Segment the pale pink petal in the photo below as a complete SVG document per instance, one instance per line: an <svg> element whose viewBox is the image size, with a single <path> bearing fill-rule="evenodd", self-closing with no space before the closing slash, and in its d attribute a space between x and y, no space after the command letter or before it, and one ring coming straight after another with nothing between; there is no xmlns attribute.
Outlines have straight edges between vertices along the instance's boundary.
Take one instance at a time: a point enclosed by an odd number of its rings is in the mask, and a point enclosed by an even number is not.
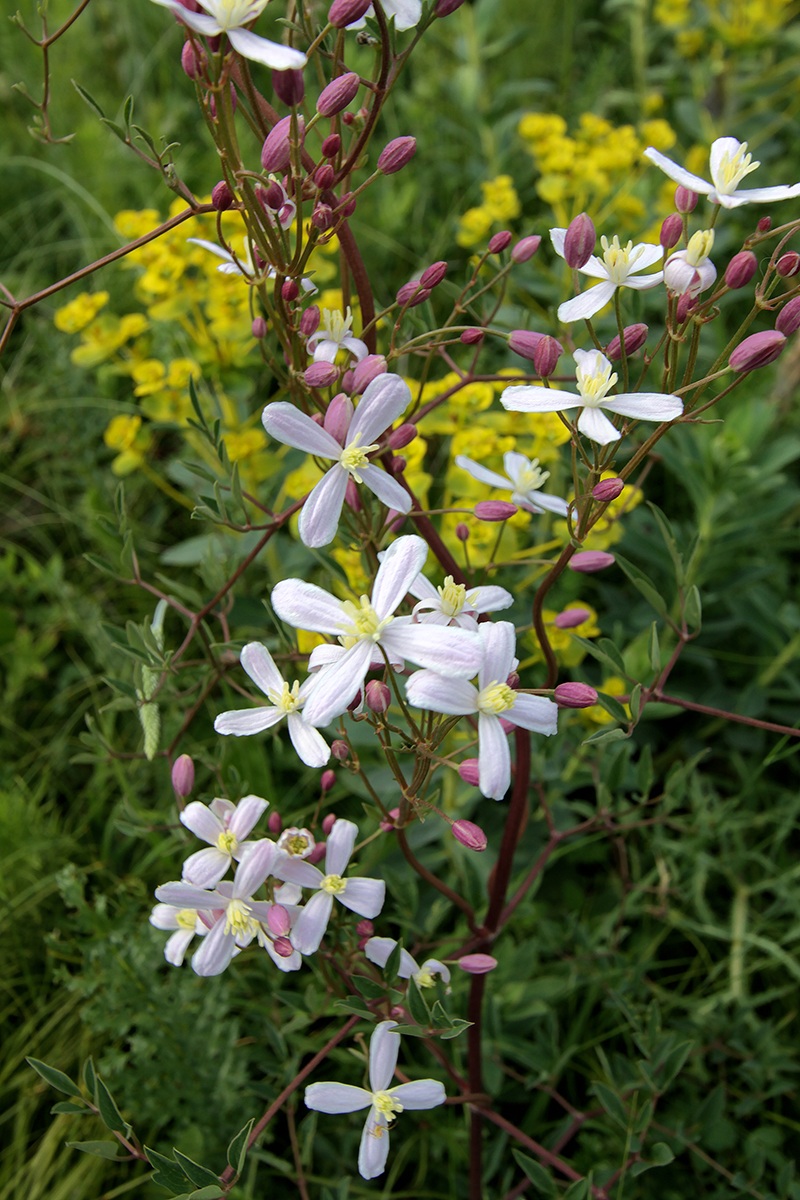
<svg viewBox="0 0 800 1200"><path fill-rule="evenodd" d="M277 583L271 594L271 602L276 613L280 619L297 628L328 634L337 635L341 633L345 618L341 602L318 586L298 579L288 579Z"/></svg>
<svg viewBox="0 0 800 1200"><path fill-rule="evenodd" d="M512 411L543 412L565 411L579 406L584 402L580 396L570 392L529 385L520 385L506 388L499 398L504 408Z"/></svg>
<svg viewBox="0 0 800 1200"><path fill-rule="evenodd" d="M299 51L268 40L242 28L226 30L230 43L238 53L249 60L258 62L275 70L301 70L307 63L306 55Z"/></svg>
<svg viewBox="0 0 800 1200"><path fill-rule="evenodd" d="M360 1175L367 1180L377 1177L384 1172L389 1150L390 1139L386 1118L371 1108L364 1126L359 1149L358 1166Z"/></svg>
<svg viewBox="0 0 800 1200"><path fill-rule="evenodd" d="M477 674L482 662L483 654L480 639L472 631L449 627L444 629L430 625L406 624L396 621L386 631L381 641L388 651L421 666L451 676L470 678Z"/></svg>
<svg viewBox="0 0 800 1200"><path fill-rule="evenodd" d="M333 897L320 889L311 897L300 913L290 935L291 944L303 955L310 955L317 951L324 935L331 915Z"/></svg>
<svg viewBox="0 0 800 1200"><path fill-rule="evenodd" d="M381 620L393 613L408 592L410 586L422 568L428 553L428 547L424 540L416 535L407 535L399 538L391 544L384 555L377 572L372 595L372 605Z"/></svg>
<svg viewBox="0 0 800 1200"><path fill-rule="evenodd" d="M210 810L207 806L198 801L192 801L184 808L180 814L181 823L198 837L210 844L215 845L219 836L224 830L224 825Z"/></svg>
<svg viewBox="0 0 800 1200"><path fill-rule="evenodd" d="M343 712L357 695L369 668L374 646L369 640L361 640L343 654L337 662L323 668L316 678L316 685L303 710L304 719L310 724L316 726L324 725Z"/></svg>
<svg viewBox="0 0 800 1200"><path fill-rule="evenodd" d="M155 892L156 899L163 903L180 909L187 908L208 912L225 906L226 901L218 892L204 890L195 885L182 881L172 881L158 887Z"/></svg>
<svg viewBox="0 0 800 1200"><path fill-rule="evenodd" d="M179 928L177 918L179 910L174 906L162 903L154 905L149 918L149 922L156 928L163 930L175 930ZM391 941L391 939L372 939L374 940ZM392 942L392 946L396 944Z"/></svg>
<svg viewBox="0 0 800 1200"><path fill-rule="evenodd" d="M367 942L364 948L365 954L369 961L382 968L386 966L388 960L398 943L394 939L382 937L372 937ZM401 948L399 965L397 973L400 978L407 979L420 970L417 963L405 949Z"/></svg>
<svg viewBox="0 0 800 1200"><path fill-rule="evenodd" d="M427 601L430 600L438 603L439 599L439 594L437 589L423 573L419 573L409 586L409 593L419 600Z"/></svg>
<svg viewBox="0 0 800 1200"><path fill-rule="evenodd" d="M216 923L207 936L203 939L199 949L195 953L191 962L192 969L200 976L207 977L221 974L229 964L236 948L233 933L225 933L226 921L222 919Z"/></svg>
<svg viewBox="0 0 800 1200"><path fill-rule="evenodd" d="M667 394L642 392L608 397L603 401L603 407L622 415L638 419L655 420L661 422L671 421L683 413L683 403L677 396Z"/></svg>
<svg viewBox="0 0 800 1200"><path fill-rule="evenodd" d="M251 642L244 646L240 655L240 664L248 676L265 695L269 695L270 691L282 692L283 678L267 648L259 642Z"/></svg>
<svg viewBox="0 0 800 1200"><path fill-rule="evenodd" d="M312 1110L329 1114L340 1114L358 1111L370 1106L372 1102L372 1093L359 1087L332 1082L320 1082L308 1086L305 1091L304 1100L307 1107Z"/></svg>
<svg viewBox="0 0 800 1200"><path fill-rule="evenodd" d="M556 313L560 321L567 323L582 319L588 319L598 313L612 297L618 285L612 281L607 281L596 285L572 299L560 305Z"/></svg>
<svg viewBox="0 0 800 1200"><path fill-rule="evenodd" d="M488 469L466 456L459 455L454 458L455 465L466 471L475 479L490 486L505 490L511 490L511 481L495 472Z"/></svg>
<svg viewBox="0 0 800 1200"><path fill-rule="evenodd" d="M396 29L401 32L414 27L419 23L422 11L421 0L384 0L383 6L387 19L394 17Z"/></svg>
<svg viewBox="0 0 800 1200"><path fill-rule="evenodd" d="M496 715L481 713L478 721L479 743L479 789L484 796L501 801L510 787L510 754L506 736Z"/></svg>
<svg viewBox="0 0 800 1200"><path fill-rule="evenodd" d="M371 464L360 469L359 473L365 486L370 489L387 508L395 510L400 513L407 513L412 508L412 501L410 495L397 480L380 467Z"/></svg>
<svg viewBox="0 0 800 1200"><path fill-rule="evenodd" d="M326 846L325 870L327 874L342 876L352 855L358 831L358 827L354 822L343 819L337 819L333 825Z"/></svg>
<svg viewBox="0 0 800 1200"><path fill-rule="evenodd" d="M209 847L192 854L184 863L182 869L182 876L185 881L201 888L213 888L225 875L230 865L231 859L229 855L213 847Z"/></svg>
<svg viewBox="0 0 800 1200"><path fill-rule="evenodd" d="M469 608L478 613L493 612L510 607L514 603L514 598L506 589L491 585L475 588L467 592L467 604Z"/></svg>
<svg viewBox="0 0 800 1200"><path fill-rule="evenodd" d="M493 683L504 683L513 668L516 637L514 625L510 622L502 621L501 622L480 624L480 634L484 651L484 660L479 675L478 688L484 688Z"/></svg>
<svg viewBox="0 0 800 1200"><path fill-rule="evenodd" d="M557 730L557 722L558 706L548 698L533 696L525 694L518 694L513 708L504 714L506 718L522 728L548 736L555 734Z"/></svg>
<svg viewBox="0 0 800 1200"><path fill-rule="evenodd" d="M269 806L269 801L253 794L249 794L240 800L230 821L228 828L240 842L247 838L257 822Z"/></svg>
<svg viewBox="0 0 800 1200"><path fill-rule="evenodd" d="M267 433L273 438L285 444L317 456L338 461L342 448L333 436L292 404L285 402L276 402L266 406L262 415L262 422Z"/></svg>
<svg viewBox="0 0 800 1200"><path fill-rule="evenodd" d="M170 936L164 947L164 956L167 962L174 966L182 966L186 952L195 934L194 930L187 930L179 929Z"/></svg>
<svg viewBox="0 0 800 1200"><path fill-rule="evenodd" d="M577 423L578 430L587 437L598 444L605 445L620 438L621 434L599 408L584 408L579 415Z"/></svg>
<svg viewBox="0 0 800 1200"><path fill-rule="evenodd" d="M403 1104L403 1110L414 1111L429 1109L444 1103L446 1099L446 1092L441 1082L430 1079L425 1079L402 1084L389 1090L391 1095Z"/></svg>
<svg viewBox="0 0 800 1200"><path fill-rule="evenodd" d="M406 692L409 703L416 707L450 715L468 715L477 711L478 692L474 685L465 679L450 678L431 670L422 670L413 674L407 681Z"/></svg>
<svg viewBox="0 0 800 1200"><path fill-rule="evenodd" d="M275 877L297 886L318 889L324 877L317 867L298 858L282 852L276 860L273 870ZM282 898L281 903L285 905L290 902Z"/></svg>
<svg viewBox="0 0 800 1200"><path fill-rule="evenodd" d="M239 899L249 899L261 886L271 872L278 853L275 843L268 839L260 839L250 847L239 863L233 883L232 897Z"/></svg>
<svg viewBox="0 0 800 1200"><path fill-rule="evenodd" d="M348 481L348 472L336 462L315 486L307 498L300 513L298 528L299 535L304 544L311 548L318 548L329 544L335 537L337 530Z"/></svg>
<svg viewBox="0 0 800 1200"><path fill-rule="evenodd" d="M644 157L657 166L671 179L689 189L703 195L708 195L712 190L712 184L693 174L650 146L644 152Z"/></svg>
<svg viewBox="0 0 800 1200"><path fill-rule="evenodd" d="M371 919L379 915L384 905L386 886L384 881L361 877L347 878L345 890L336 897L347 908L363 917Z"/></svg>
<svg viewBox="0 0 800 1200"><path fill-rule="evenodd" d="M369 383L359 403L349 430L346 444L350 445L359 435L359 445L364 446L375 442L380 435L384 433L405 410L411 402L411 392L405 381L395 374L383 374L378 376Z"/></svg>
<svg viewBox="0 0 800 1200"><path fill-rule="evenodd" d="M401 1041L400 1035L394 1032L397 1021L382 1021L375 1028L370 1038L369 1069L370 1084L373 1093L388 1089L393 1078Z"/></svg>
<svg viewBox="0 0 800 1200"><path fill-rule="evenodd" d="M264 731L280 722L286 714L281 709L270 706L265 706L250 710L231 710L218 715L215 719L214 726L215 731L221 735L244 736L253 735Z"/></svg>
<svg viewBox="0 0 800 1200"><path fill-rule="evenodd" d="M264 948L278 969L285 973L292 972L300 969L302 965L302 957L299 952L295 950L288 957L284 957L278 954L272 943L269 939L265 939L263 943Z"/></svg>
<svg viewBox="0 0 800 1200"><path fill-rule="evenodd" d="M288 715L288 725L289 735L295 750L302 762L313 768L321 768L330 760L330 749L321 734L304 719L300 714L295 712Z"/></svg>

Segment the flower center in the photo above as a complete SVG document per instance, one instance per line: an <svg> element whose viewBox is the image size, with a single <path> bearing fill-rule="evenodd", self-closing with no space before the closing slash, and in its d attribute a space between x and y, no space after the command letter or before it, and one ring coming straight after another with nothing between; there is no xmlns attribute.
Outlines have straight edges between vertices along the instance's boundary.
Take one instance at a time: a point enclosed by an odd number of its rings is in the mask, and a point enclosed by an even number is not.
<svg viewBox="0 0 800 1200"><path fill-rule="evenodd" d="M347 619L341 639L343 645L349 649L359 641L364 639L368 639L376 643L380 640L381 633L391 622L393 618L389 617L381 620L371 604L368 596L362 595L358 606L350 601L342 602L342 608Z"/></svg>
<svg viewBox="0 0 800 1200"><path fill-rule="evenodd" d="M543 485L550 476L550 472L540 469L538 459L533 459L528 467L522 469L519 473L515 482L516 490L522 493L527 492L534 491L542 487Z"/></svg>
<svg viewBox="0 0 800 1200"><path fill-rule="evenodd" d="M238 846L238 840L235 834L228 830L218 834L217 842L217 846L219 850L228 855L233 855Z"/></svg>
<svg viewBox="0 0 800 1200"><path fill-rule="evenodd" d="M349 305L344 314L336 310L324 309L322 319L322 327L328 339L341 344L345 337L350 335L352 327L352 313Z"/></svg>
<svg viewBox="0 0 800 1200"><path fill-rule="evenodd" d="M373 1093L372 1101L373 1106L377 1112L384 1116L389 1124L397 1115L403 1111L403 1105L388 1091L380 1091Z"/></svg>
<svg viewBox="0 0 800 1200"><path fill-rule="evenodd" d="M324 877L320 884L321 890L332 896L337 896L342 894L346 890L347 882L340 875L332 874Z"/></svg>
<svg viewBox="0 0 800 1200"><path fill-rule="evenodd" d="M711 251L714 241L714 230L709 230L695 232L689 240L685 254L687 263L694 267L698 267L704 263Z"/></svg>
<svg viewBox="0 0 800 1200"><path fill-rule="evenodd" d="M722 194L729 195L734 192L745 177L760 166L760 161L752 161L752 155L747 152L747 143L743 142L733 154L725 153L722 158L714 178L715 189Z"/></svg>
<svg viewBox="0 0 800 1200"><path fill-rule="evenodd" d="M413 976L418 988L430 988L435 986L435 974L428 968L423 968Z"/></svg>
<svg viewBox="0 0 800 1200"><path fill-rule="evenodd" d="M291 690L287 682L283 681L281 693L276 689L270 689L267 694L273 705L286 713L290 713L297 710L301 707L303 702L299 696L299 691L300 685L298 680L293 682Z"/></svg>
<svg viewBox="0 0 800 1200"><path fill-rule="evenodd" d="M310 846L310 840L308 835L301 832L298 832L287 839L286 843L282 847L289 854L295 856L301 856L309 850Z"/></svg>
<svg viewBox="0 0 800 1200"><path fill-rule="evenodd" d="M232 899L228 905L226 913L225 934L233 932L236 937L247 934L251 932L256 933L258 928L258 923L251 918L251 906L239 899Z"/></svg>
<svg viewBox="0 0 800 1200"><path fill-rule="evenodd" d="M190 909L182 909L176 915L176 923L178 928L187 931L194 931L196 924L197 914L196 910Z"/></svg>
<svg viewBox="0 0 800 1200"><path fill-rule="evenodd" d="M601 244L603 248L603 258L611 280L616 283L622 283L632 271L635 263L640 256L642 251L640 246L635 251L631 240L623 247L620 243L619 238L616 234L610 243L605 236L601 237Z"/></svg>
<svg viewBox="0 0 800 1200"><path fill-rule="evenodd" d="M576 369L576 378L578 390L586 407L598 407L609 391L616 383L618 378L617 374L612 372L612 366L604 357L598 354L593 369L586 371L578 365ZM601 365L605 361L605 368Z"/></svg>
<svg viewBox="0 0 800 1200"><path fill-rule="evenodd" d="M466 601L466 587L462 584L455 584L452 576L447 576L442 586L437 589L440 597L440 605L442 613L450 617L457 616L462 610Z"/></svg>
<svg viewBox="0 0 800 1200"><path fill-rule="evenodd" d="M361 436L359 432L351 444L344 448L339 459L340 465L349 472L355 482L360 485L362 481L359 471L369 465L368 455L379 449L379 444L375 443L362 447L358 446Z"/></svg>
<svg viewBox="0 0 800 1200"><path fill-rule="evenodd" d="M202 6L216 19L222 30L236 29L256 18L265 6L267 0L207 0Z"/></svg>
<svg viewBox="0 0 800 1200"><path fill-rule="evenodd" d="M479 694L477 703L478 711L486 714L497 715L512 708L516 701L516 692L505 683L494 682L482 689Z"/></svg>

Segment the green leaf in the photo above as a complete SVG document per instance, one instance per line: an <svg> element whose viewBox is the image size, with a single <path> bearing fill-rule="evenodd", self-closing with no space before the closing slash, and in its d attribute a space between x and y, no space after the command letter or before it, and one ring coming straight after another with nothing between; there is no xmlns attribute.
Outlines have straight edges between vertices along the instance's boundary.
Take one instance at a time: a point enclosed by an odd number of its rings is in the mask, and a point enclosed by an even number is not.
<svg viewBox="0 0 800 1200"><path fill-rule="evenodd" d="M615 551L616 562L630 581L656 612L667 617L667 605L656 584L634 564Z"/></svg>
<svg viewBox="0 0 800 1200"><path fill-rule="evenodd" d="M658 1142L649 1147L651 1157L647 1160L641 1160L631 1165L630 1170L631 1175L637 1176L652 1168L668 1165L676 1157L671 1149L666 1143Z"/></svg>
<svg viewBox="0 0 800 1200"><path fill-rule="evenodd" d="M362 996L369 1000L381 999L385 995L386 989L386 985L368 977L357 975L353 975L350 980Z"/></svg>
<svg viewBox="0 0 800 1200"><path fill-rule="evenodd" d="M597 1098L607 1114L623 1128L627 1130L630 1123L628 1114L620 1098L612 1089L600 1082L594 1082L590 1090Z"/></svg>
<svg viewBox="0 0 800 1200"><path fill-rule="evenodd" d="M63 1101L55 1103L51 1108L49 1112L53 1115L83 1113L92 1112L90 1108L85 1102L77 1103L73 1101Z"/></svg>
<svg viewBox="0 0 800 1200"><path fill-rule="evenodd" d="M623 740L629 736L626 730L617 727L611 730L599 731L591 735L587 738L583 740L582 745L593 744L598 745Z"/></svg>
<svg viewBox="0 0 800 1200"><path fill-rule="evenodd" d="M138 125L132 124L131 128L138 138L143 141L156 159L159 157L159 152L151 135L144 129Z"/></svg>
<svg viewBox="0 0 800 1200"><path fill-rule="evenodd" d="M93 1060L90 1056L85 1062L82 1071L84 1084L91 1097L94 1098L96 1085L96 1077Z"/></svg>
<svg viewBox="0 0 800 1200"><path fill-rule="evenodd" d="M589 1195L589 1182L587 1178L574 1182L563 1195L562 1200L585 1200Z"/></svg>
<svg viewBox="0 0 800 1200"><path fill-rule="evenodd" d="M109 118L103 117L101 119L102 123L108 127L118 138L118 139L124 143L127 141L127 135L125 129Z"/></svg>
<svg viewBox="0 0 800 1200"><path fill-rule="evenodd" d="M123 118L126 128L129 128L132 122L134 107L134 99L133 95L129 95L124 102L123 114Z"/></svg>
<svg viewBox="0 0 800 1200"><path fill-rule="evenodd" d="M366 1003L354 997L338 999L333 1002L333 1007L339 1011L355 1014L359 1016L374 1019L374 1015Z"/></svg>
<svg viewBox="0 0 800 1200"><path fill-rule="evenodd" d="M171 1159L145 1146L144 1150L149 1162L154 1169L153 1182L171 1192L178 1193L186 1187L186 1176L181 1168Z"/></svg>
<svg viewBox="0 0 800 1200"><path fill-rule="evenodd" d="M85 102L102 118L104 118L104 112L100 106L88 92L73 79L71 81L74 88Z"/></svg>
<svg viewBox="0 0 800 1200"><path fill-rule="evenodd" d="M643 688L641 683L636 683L631 691L629 699L629 706L631 711L631 715L634 722L638 722L641 714L643 693Z"/></svg>
<svg viewBox="0 0 800 1200"><path fill-rule="evenodd" d="M187 1177L197 1187L203 1189L213 1184L219 1192L219 1179L215 1172L197 1163L176 1149L174 1149L175 1160L183 1169Z"/></svg>
<svg viewBox="0 0 800 1200"><path fill-rule="evenodd" d="M628 714L625 708L616 697L602 692L598 692L598 700L600 704L611 716L616 721L622 724L627 724L629 719Z"/></svg>
<svg viewBox="0 0 800 1200"><path fill-rule="evenodd" d="M103 1081L98 1077L96 1083L96 1098L100 1117L110 1130L121 1133L127 1137L131 1131L131 1127L124 1119L120 1113L114 1100L109 1090Z"/></svg>
<svg viewBox="0 0 800 1200"><path fill-rule="evenodd" d="M649 661L651 669L656 674L660 672L661 668L661 662L660 645L658 631L657 622L653 622L650 630L649 647Z"/></svg>
<svg viewBox="0 0 800 1200"><path fill-rule="evenodd" d="M529 1156L514 1148L512 1152L514 1158L529 1180L540 1194L550 1198L558 1194L554 1180L541 1164Z"/></svg>
<svg viewBox="0 0 800 1200"><path fill-rule="evenodd" d="M573 640L577 643L588 653L602 663L610 667L616 673L625 674L624 662L619 651L610 639L603 638L596 642L578 636L573 633Z"/></svg>
<svg viewBox="0 0 800 1200"><path fill-rule="evenodd" d="M211 1185L205 1186L194 1191L189 1194L190 1200L220 1200L225 1196L219 1184L215 1187Z"/></svg>
<svg viewBox="0 0 800 1200"><path fill-rule="evenodd" d="M421 991L413 978L409 982L409 986L407 994L407 1004L410 1015L414 1021L424 1027L430 1027L431 1023L431 1016L426 1002Z"/></svg>
<svg viewBox="0 0 800 1200"><path fill-rule="evenodd" d="M451 1027L447 1030L441 1032L440 1037L444 1040L451 1040L457 1037L473 1024L472 1022L458 1018L454 1018L452 1022Z"/></svg>
<svg viewBox="0 0 800 1200"><path fill-rule="evenodd" d="M700 630L702 622L702 605L699 590L694 584L687 591L683 606L683 612L686 623L691 632L696 632Z"/></svg>
<svg viewBox="0 0 800 1200"><path fill-rule="evenodd" d="M685 578L685 570L682 556L678 547L678 543L673 533L671 525L666 516L657 506L648 501L648 506L655 518L673 563L678 586L682 588Z"/></svg>
<svg viewBox="0 0 800 1200"><path fill-rule="evenodd" d="M127 1154L118 1155L119 1143L99 1140L90 1141L69 1141L65 1144L70 1148L100 1158L115 1161L127 1161L129 1157Z"/></svg>
<svg viewBox="0 0 800 1200"><path fill-rule="evenodd" d="M237 1177L242 1173L245 1164L250 1134L255 1120L251 1119L234 1137L229 1144L227 1152L227 1161L236 1173Z"/></svg>
<svg viewBox="0 0 800 1200"><path fill-rule="evenodd" d="M690 1041L685 1041L674 1047L657 1067L657 1076L660 1086L665 1090L680 1072L694 1047L694 1043Z"/></svg>
<svg viewBox="0 0 800 1200"><path fill-rule="evenodd" d="M384 973L388 981L392 981L398 977L398 972L400 967L402 950L402 943L398 941L388 958L384 968Z"/></svg>
<svg viewBox="0 0 800 1200"><path fill-rule="evenodd" d="M25 1062L40 1075L51 1086L68 1095L82 1099L81 1092L75 1083L65 1074L59 1070L44 1063L37 1059L28 1057Z"/></svg>

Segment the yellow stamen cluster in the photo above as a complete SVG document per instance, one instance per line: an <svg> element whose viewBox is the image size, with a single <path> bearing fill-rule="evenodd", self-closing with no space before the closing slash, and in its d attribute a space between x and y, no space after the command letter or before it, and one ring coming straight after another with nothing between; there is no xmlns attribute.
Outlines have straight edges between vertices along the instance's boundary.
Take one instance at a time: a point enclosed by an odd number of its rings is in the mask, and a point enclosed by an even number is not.
<svg viewBox="0 0 800 1200"><path fill-rule="evenodd" d="M576 370L576 377L578 390L584 402L587 407L597 407L618 380L618 375L612 371L612 365L609 362L601 372L585 372L579 365Z"/></svg>
<svg viewBox="0 0 800 1200"><path fill-rule="evenodd" d="M340 875L332 874L324 877L320 884L321 890L332 896L337 896L342 894L346 889L346 881Z"/></svg>
<svg viewBox="0 0 800 1200"><path fill-rule="evenodd" d="M251 916L251 907L241 899L232 899L227 907L225 929L226 934L233 932L236 937L257 932L257 923Z"/></svg>
<svg viewBox="0 0 800 1200"><path fill-rule="evenodd" d="M299 696L299 691L300 685L299 681L295 680L290 688L288 683L284 681L280 692L275 689L270 689L267 694L269 699L274 706L286 713L290 713L297 710L301 707L303 702Z"/></svg>
<svg viewBox="0 0 800 1200"><path fill-rule="evenodd" d="M712 249L715 235L713 230L696 231L689 240L686 251L686 262L695 267L699 266L706 260Z"/></svg>
<svg viewBox="0 0 800 1200"><path fill-rule="evenodd" d="M371 604L368 596L362 595L358 606L349 600L342 603L342 608L347 620L341 640L343 645L348 649L358 641L367 638L377 643L382 632L391 621L391 617L381 620Z"/></svg>
<svg viewBox="0 0 800 1200"><path fill-rule="evenodd" d="M517 693L505 683L495 682L482 689L478 697L478 711L490 715L498 715L511 709L515 705Z"/></svg>
<svg viewBox="0 0 800 1200"><path fill-rule="evenodd" d="M339 461L341 466L348 471L356 483L360 484L363 480L358 472L369 465L368 455L379 449L379 444L375 443L362 447L358 445L361 435L357 435L353 442L342 451Z"/></svg>
<svg viewBox="0 0 800 1200"><path fill-rule="evenodd" d="M223 853L233 855L238 847L238 840L235 834L229 830L220 833L217 839L217 846Z"/></svg>
<svg viewBox="0 0 800 1200"><path fill-rule="evenodd" d="M196 925L197 915L196 910L190 909L182 909L176 915L176 923L178 928L187 931L194 931Z"/></svg>
<svg viewBox="0 0 800 1200"><path fill-rule="evenodd" d="M398 1114L403 1112L403 1105L388 1091L380 1091L374 1093L372 1099L373 1106L377 1112L384 1116L389 1124Z"/></svg>
<svg viewBox="0 0 800 1200"><path fill-rule="evenodd" d="M450 617L455 617L463 610L466 600L466 587L462 584L455 584L452 576L447 576L442 586L437 589L440 599L442 613Z"/></svg>

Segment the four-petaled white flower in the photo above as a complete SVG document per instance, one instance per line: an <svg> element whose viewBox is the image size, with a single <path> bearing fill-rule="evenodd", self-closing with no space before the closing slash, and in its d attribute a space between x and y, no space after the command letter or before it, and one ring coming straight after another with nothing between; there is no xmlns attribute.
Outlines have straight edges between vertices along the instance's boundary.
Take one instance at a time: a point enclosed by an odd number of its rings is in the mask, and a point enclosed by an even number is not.
<svg viewBox="0 0 800 1200"><path fill-rule="evenodd" d="M714 230L696 231L689 240L686 249L672 253L665 264L664 277L665 284L670 291L678 295L689 294L696 295L710 287L716 278L716 269L708 256L714 243Z"/></svg>
<svg viewBox="0 0 800 1200"><path fill-rule="evenodd" d="M188 238L187 242L198 245L224 261L216 268L221 273L232 275L238 275L247 280L253 280L259 273L255 265L250 242L247 238L243 239L244 253L241 259L237 259L231 252L216 243L201 238ZM317 291L316 286L309 277L301 277L300 284L305 294L311 294ZM277 274L273 266L266 266L260 274L263 279L270 279L275 278Z"/></svg>
<svg viewBox="0 0 800 1200"><path fill-rule="evenodd" d="M710 149L710 182L690 172L652 147L645 149L644 156L677 183L699 194L707 195L710 201L726 208L732 208L755 202L762 203L773 202L800 196L800 183L789 186L775 186L757 189L739 189L739 183L760 165L747 151L747 142L739 142L735 137L725 137L714 140Z"/></svg>
<svg viewBox="0 0 800 1200"><path fill-rule="evenodd" d="M305 1105L312 1110L330 1114L350 1113L369 1108L360 1144L358 1168L362 1178L371 1179L383 1173L389 1150L389 1126L400 1112L430 1109L445 1102L446 1094L442 1083L428 1078L391 1087L401 1039L394 1031L395 1021L385 1021L377 1024L370 1041L369 1074L370 1090L334 1082L319 1082L306 1087Z"/></svg>
<svg viewBox="0 0 800 1200"><path fill-rule="evenodd" d="M299 51L268 40L253 33L246 27L259 16L269 0L197 0L204 11L200 13L191 11L177 0L153 0L153 2L170 9L192 30L206 37L226 36L234 50L246 58L277 70L300 69L306 65L306 55Z"/></svg>
<svg viewBox="0 0 800 1200"><path fill-rule="evenodd" d="M215 922L210 910L203 911L192 908L180 908L173 905L158 903L153 907L149 920L156 929L174 931L168 939L164 948L164 957L172 965L181 967L188 947L195 935L204 936Z"/></svg>
<svg viewBox="0 0 800 1200"><path fill-rule="evenodd" d="M519 452L506 452L503 459L506 476L490 470L466 456L455 456L455 464L481 482L493 487L511 492L511 502L529 512L540 514L548 510L564 517L568 511L568 502L559 497L539 491L551 474L540 468L538 458L531 460Z"/></svg>
<svg viewBox="0 0 800 1200"><path fill-rule="evenodd" d="M606 237L601 237L603 252L602 259L593 254L580 269L581 273L602 281L585 292L559 306L558 317L560 321L567 322L590 318L600 311L613 296L617 288L623 286L638 290L649 289L659 284L663 278L662 271L641 278L638 273L654 265L663 255L663 248L659 245L643 243L634 245L630 240L624 247L616 234L610 243ZM554 228L549 231L556 253L564 258L564 245L567 229Z"/></svg>
<svg viewBox="0 0 800 1200"><path fill-rule="evenodd" d="M450 981L450 971L444 963L435 959L426 959L420 966L407 950L401 949L397 975L403 979L412 978L420 989L434 987L437 974L447 985ZM394 939L382 937L372 937L366 943L364 950L366 957L373 963L383 969L398 944Z"/></svg>
<svg viewBox="0 0 800 1200"><path fill-rule="evenodd" d="M320 329L308 337L307 348L316 363L322 361L333 363L340 349L348 350L358 362L368 355L368 348L362 340L352 334L352 313L349 306L344 314L335 310L323 309Z"/></svg>
<svg viewBox="0 0 800 1200"><path fill-rule="evenodd" d="M549 736L557 732L557 705L550 699L521 693L511 688L506 680L516 667L514 626L509 621L478 626L484 649L484 660L479 672L477 687L466 680L447 677L430 670L423 670L412 675L406 684L409 703L421 708L449 715L477 715L479 746L479 789L484 796L498 800L503 798L510 784L510 754L501 718L516 726Z"/></svg>
<svg viewBox="0 0 800 1200"><path fill-rule="evenodd" d="M416 26L419 22L422 10L421 0L382 0L382 7L387 20L394 18L397 31L403 31ZM364 27L367 17L374 17L374 10L371 4L363 17L347 26L351 30L360 29Z"/></svg>
<svg viewBox="0 0 800 1200"><path fill-rule="evenodd" d="M274 874L279 878L302 887L315 889L315 893L300 911L291 931L291 944L303 955L313 954L319 947L331 915L334 897L346 907L364 917L371 919L380 913L385 899L385 883L381 880L358 877L343 878L343 873L351 856L358 830L353 822L339 819L334 822L326 844L325 874L312 864L286 854L279 855L274 867Z"/></svg>
<svg viewBox="0 0 800 1200"><path fill-rule="evenodd" d="M473 631L413 623L411 617L394 617L396 610L420 572L429 551L425 541L416 535L405 535L389 546L378 569L371 597L361 596L359 604L343 601L320 588L297 578L278 582L271 595L272 605L279 618L298 628L338 637L342 645L316 647L308 663L312 669L321 665L318 680L306 703L305 719L315 725L323 725L344 711L358 692L374 658L382 666L384 652L391 661L407 659L416 664L460 677L471 677L478 671L483 655L480 639Z"/></svg>
<svg viewBox="0 0 800 1200"><path fill-rule="evenodd" d="M307 497L300 514L298 531L304 544L313 548L329 544L335 536L349 479L365 485L389 508L405 513L410 510L412 502L408 492L384 470L369 461L369 456L379 449L378 439L407 407L412 398L407 383L397 375L383 374L374 379L367 387L355 412L348 401L350 417L343 444L326 428L319 425L291 404L284 402L271 403L264 409L262 420L267 433L278 441L334 463Z"/></svg>
<svg viewBox="0 0 800 1200"><path fill-rule="evenodd" d="M618 379L609 360L598 350L575 350L577 394L536 386L523 385L506 388L499 399L506 410L529 412L552 412L580 408L577 424L578 430L592 440L602 445L619 439L621 434L601 410L607 410L637 420L671 421L681 415L683 408L682 400L673 395L645 392L607 395Z"/></svg>
<svg viewBox="0 0 800 1200"><path fill-rule="evenodd" d="M478 628L477 615L511 607L514 598L508 591L498 586L490 585L467 589L466 585L456 584L452 576L446 576L441 587L435 587L424 574L420 573L408 589L419 600L413 610L414 620L424 624L459 627L477 632Z"/></svg>
<svg viewBox="0 0 800 1200"><path fill-rule="evenodd" d="M209 848L194 853L185 861L182 871L182 879L201 888L212 888L223 878L233 861L239 861L254 843L245 840L270 803L253 794L244 797L236 806L228 800L217 798L208 806L198 801L190 802L180 814L180 821L198 837L209 844Z"/></svg>
<svg viewBox="0 0 800 1200"><path fill-rule="evenodd" d="M256 642L246 644L241 653L240 662L248 676L270 700L270 704L255 709L226 711L215 718L214 727L219 734L241 736L259 733L273 726L286 717L291 741L301 760L310 767L322 767L329 761L330 750L322 735L304 718L302 710L317 681L316 677L309 677L301 684L295 680L291 686L284 680L266 647ZM189 805L182 816L183 821L186 812L193 805Z"/></svg>

